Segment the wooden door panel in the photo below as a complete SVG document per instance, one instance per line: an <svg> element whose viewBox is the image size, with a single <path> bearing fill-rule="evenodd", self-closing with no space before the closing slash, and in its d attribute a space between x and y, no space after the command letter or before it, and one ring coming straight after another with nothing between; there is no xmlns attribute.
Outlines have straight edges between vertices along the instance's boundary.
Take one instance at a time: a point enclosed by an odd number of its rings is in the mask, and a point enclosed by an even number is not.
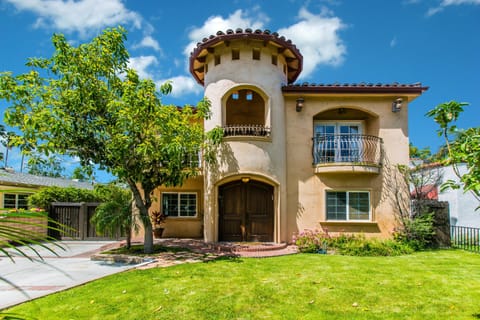
<svg viewBox="0 0 480 320"><path fill-rule="evenodd" d="M250 182L246 183L239 181L232 182L219 188L219 241L273 241L273 230L274 226L273 211L273 187L263 183L251 180Z"/></svg>
<svg viewBox="0 0 480 320"><path fill-rule="evenodd" d="M246 196L247 222L246 226L247 234L247 241L257 241L266 242L273 241L273 187L268 185L256 182L253 182L247 186Z"/></svg>

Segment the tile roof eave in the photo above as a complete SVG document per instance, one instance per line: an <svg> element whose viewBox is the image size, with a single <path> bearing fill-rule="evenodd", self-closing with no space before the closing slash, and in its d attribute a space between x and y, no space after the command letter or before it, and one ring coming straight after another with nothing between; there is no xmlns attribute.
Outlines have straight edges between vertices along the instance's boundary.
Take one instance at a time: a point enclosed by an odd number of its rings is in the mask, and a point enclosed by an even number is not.
<svg viewBox="0 0 480 320"><path fill-rule="evenodd" d="M282 87L282 93L309 93L316 94L314 93L335 94L412 94L419 95L430 88L419 84L398 84L347 84L343 85L337 84L325 84L327 85L319 84L301 84L287 85Z"/></svg>
<svg viewBox="0 0 480 320"><path fill-rule="evenodd" d="M223 42L241 39L251 39L263 41L266 43L271 42L277 44L279 47L290 51L298 62L299 66L292 74L288 76L290 83L294 82L300 74L303 68L303 57L299 50L291 40L284 37L275 32L270 32L270 30L253 30L249 28L244 29L238 28L234 30L229 29L225 32L219 31L214 35L203 38L201 42L198 42L196 46L190 54L189 61L189 71L198 83L203 86L204 84L204 79L199 78L194 69L194 62L202 51L208 48L216 45L221 42Z"/></svg>

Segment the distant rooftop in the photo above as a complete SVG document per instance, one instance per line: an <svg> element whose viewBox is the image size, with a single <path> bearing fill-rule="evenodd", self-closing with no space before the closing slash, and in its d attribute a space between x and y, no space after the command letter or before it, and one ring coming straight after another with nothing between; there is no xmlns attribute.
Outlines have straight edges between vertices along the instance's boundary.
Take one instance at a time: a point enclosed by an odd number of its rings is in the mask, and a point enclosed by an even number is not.
<svg viewBox="0 0 480 320"><path fill-rule="evenodd" d="M52 186L63 187L73 187L81 189L93 189L93 185L88 182L83 182L61 178L54 178L50 177L38 176L30 174L15 172L10 170L6 170L2 168L0 171L0 185L20 186L29 187L48 187Z"/></svg>

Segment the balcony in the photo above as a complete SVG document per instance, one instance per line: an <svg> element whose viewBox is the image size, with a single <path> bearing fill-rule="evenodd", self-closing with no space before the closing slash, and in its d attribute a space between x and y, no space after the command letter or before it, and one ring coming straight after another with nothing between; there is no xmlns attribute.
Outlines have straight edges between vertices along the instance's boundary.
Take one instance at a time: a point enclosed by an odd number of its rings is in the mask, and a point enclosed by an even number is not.
<svg viewBox="0 0 480 320"><path fill-rule="evenodd" d="M227 125L223 126L224 133L224 137L237 137L241 136L248 137L261 137L266 138L270 137L270 128L263 125L251 124L253 125L244 124L239 125Z"/></svg>
<svg viewBox="0 0 480 320"><path fill-rule="evenodd" d="M381 168L383 151L382 146L382 139L376 136L355 134L327 134L313 138L313 164L315 168L315 173L344 173L349 172L378 174Z"/></svg>

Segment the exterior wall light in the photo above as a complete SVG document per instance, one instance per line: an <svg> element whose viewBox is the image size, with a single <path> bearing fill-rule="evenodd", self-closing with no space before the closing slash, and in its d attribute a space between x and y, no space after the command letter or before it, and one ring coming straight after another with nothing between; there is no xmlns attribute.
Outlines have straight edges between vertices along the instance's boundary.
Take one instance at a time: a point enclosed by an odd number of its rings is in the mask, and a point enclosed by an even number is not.
<svg viewBox="0 0 480 320"><path fill-rule="evenodd" d="M304 98L300 98L302 97L296 99L296 112L301 112L301 111L304 106Z"/></svg>
<svg viewBox="0 0 480 320"><path fill-rule="evenodd" d="M243 183L248 183L250 180L250 178L248 177L242 177L241 180Z"/></svg>
<svg viewBox="0 0 480 320"><path fill-rule="evenodd" d="M398 98L392 102L392 112L396 113L399 112L400 112L402 106L402 102L403 102L402 98Z"/></svg>

